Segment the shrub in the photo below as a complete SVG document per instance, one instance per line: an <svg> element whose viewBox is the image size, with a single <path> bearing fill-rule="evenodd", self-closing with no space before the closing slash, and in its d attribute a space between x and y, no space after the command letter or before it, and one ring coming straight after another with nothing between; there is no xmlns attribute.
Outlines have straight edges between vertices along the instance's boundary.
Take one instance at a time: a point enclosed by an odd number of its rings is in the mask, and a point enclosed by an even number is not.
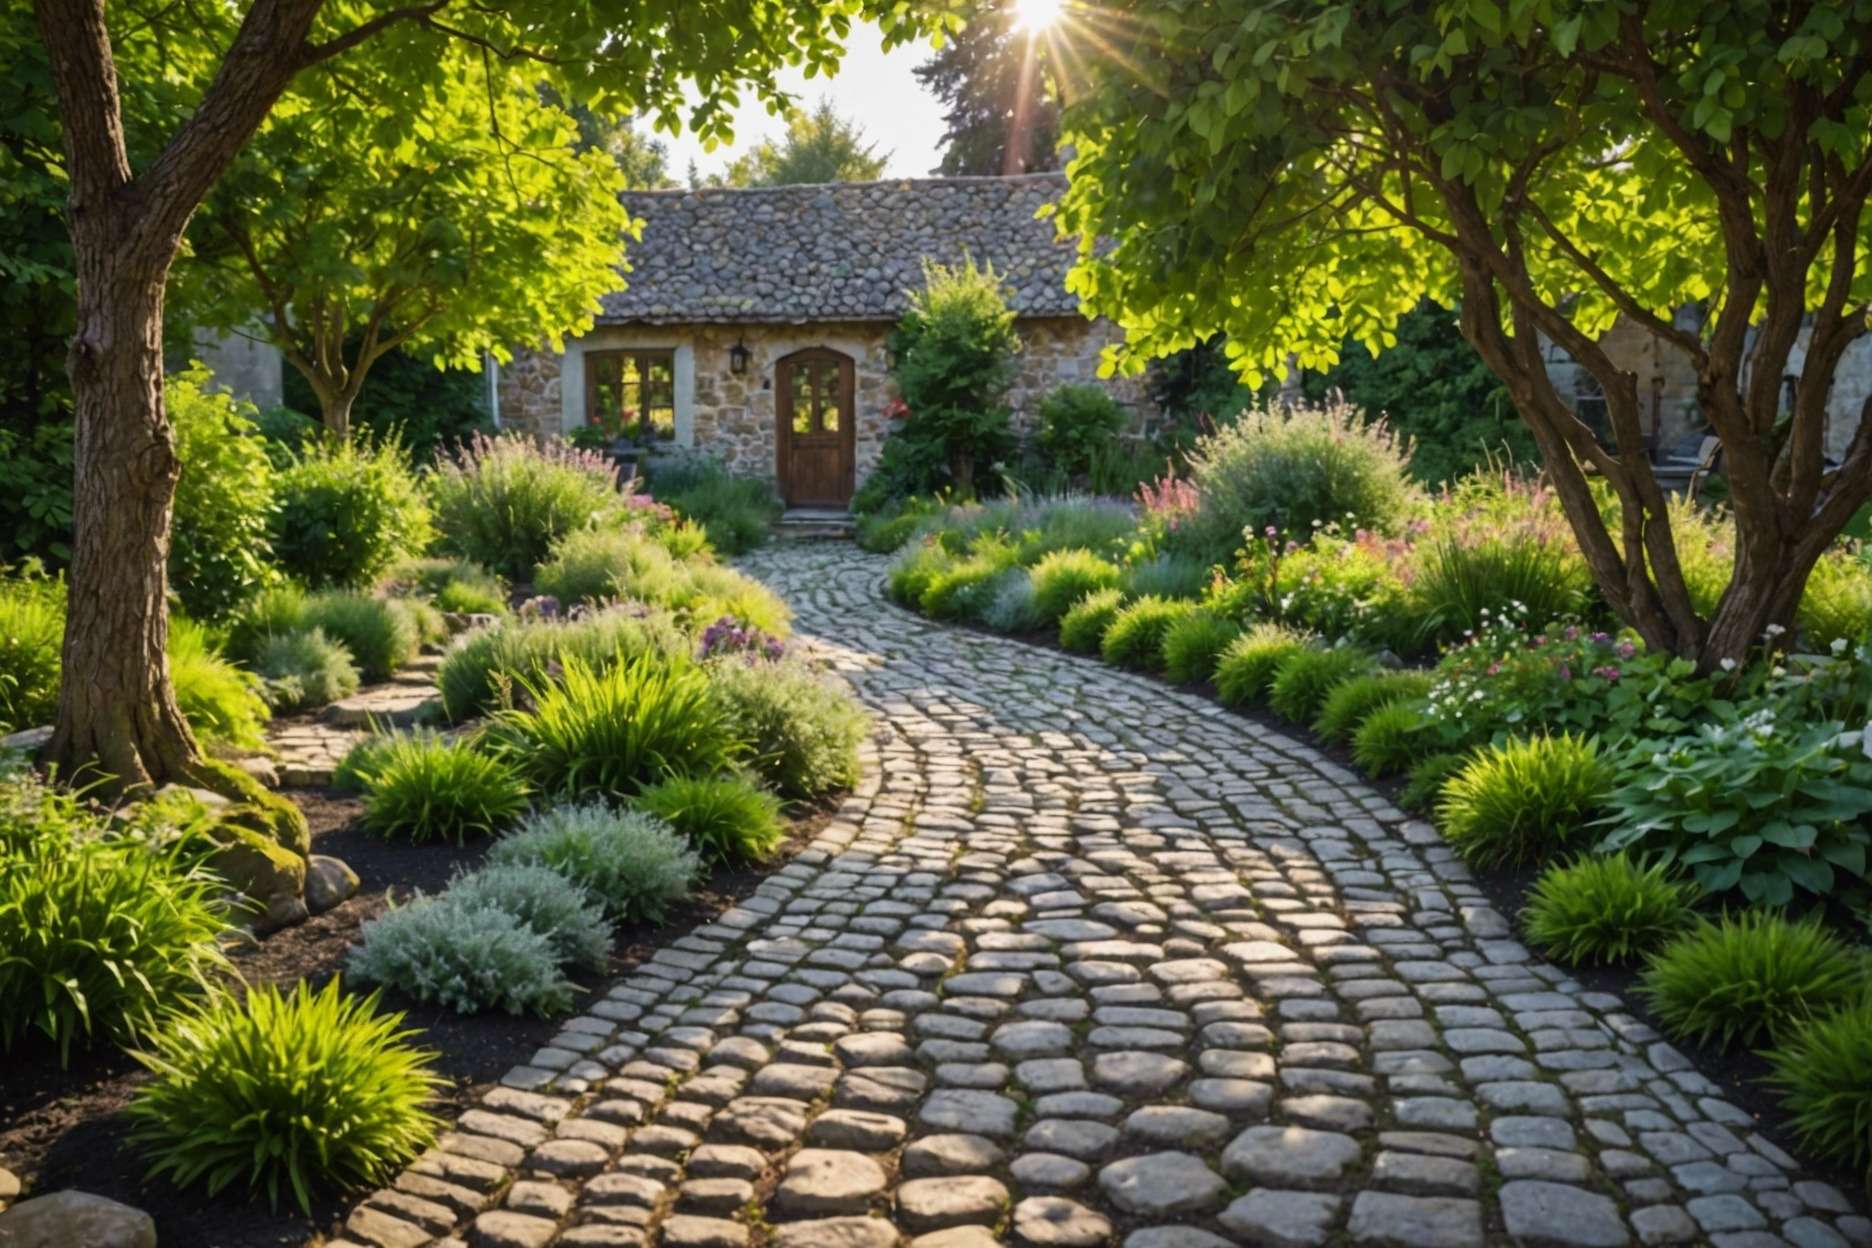
<svg viewBox="0 0 1872 1248"><path fill-rule="evenodd" d="M455 878L444 895L448 904L459 908L490 908L503 911L546 939L560 962L599 971L606 968L612 947L610 929L599 903L580 886L547 866L514 864L486 866Z"/></svg>
<svg viewBox="0 0 1872 1248"><path fill-rule="evenodd" d="M358 739L349 749L334 769L332 785L340 790L362 794L367 788L366 777L398 746L407 742L440 743L442 736L431 728L389 731L373 731Z"/></svg>
<svg viewBox="0 0 1872 1248"><path fill-rule="evenodd" d="M663 823L644 813L615 811L601 802L562 805L532 816L513 833L496 843L489 855L490 863L543 865L563 875L599 899L610 916L620 922L661 922L672 904L685 898L702 865L696 852Z"/></svg>
<svg viewBox="0 0 1872 1248"><path fill-rule="evenodd" d="M313 588L365 586L399 558L425 548L431 536L429 510L400 443L390 436L372 444L360 436L344 441L323 440L292 458L274 479L279 507L272 517L271 540L277 560L290 574Z"/></svg>
<svg viewBox="0 0 1872 1248"><path fill-rule="evenodd" d="M1069 495L1019 503L1006 518L1005 530L1014 538L1020 562L1032 564L1053 551L1076 549L1096 553L1121 551L1134 537L1139 524L1134 510L1129 505L1107 500Z"/></svg>
<svg viewBox="0 0 1872 1248"><path fill-rule="evenodd" d="M178 707L197 736L207 743L237 750L256 750L265 744L265 725L271 717L258 678L227 661L213 650L208 633L200 625L180 616L170 619L169 651L170 676Z"/></svg>
<svg viewBox="0 0 1872 1248"><path fill-rule="evenodd" d="M1113 588L1091 592L1078 600L1060 617L1059 644L1066 650L1077 653L1094 653L1100 650L1103 636L1123 607L1124 599L1120 590Z"/></svg>
<svg viewBox="0 0 1872 1248"><path fill-rule="evenodd" d="M698 458L685 465L681 476L669 468L657 468L651 476L651 490L655 497L673 507L676 512L700 525L710 546L723 555L737 555L765 543L780 508L767 481L731 475L717 460Z"/></svg>
<svg viewBox="0 0 1872 1248"><path fill-rule="evenodd" d="M921 512L887 510L858 516L854 537L859 548L870 553L887 554L895 553L913 538L926 522L927 516Z"/></svg>
<svg viewBox="0 0 1872 1248"><path fill-rule="evenodd" d="M1169 679L1182 683L1206 681L1212 675L1223 651L1241 632L1234 623L1218 613L1208 610L1193 610L1172 623L1164 633L1161 645L1162 668Z"/></svg>
<svg viewBox="0 0 1872 1248"><path fill-rule="evenodd" d="M1191 602L1148 597L1130 602L1116 613L1100 639L1100 655L1107 663L1144 670L1156 670L1162 665L1163 637L1173 625L1192 614L1196 608Z"/></svg>
<svg viewBox="0 0 1872 1248"><path fill-rule="evenodd" d="M752 663L736 658L723 658L707 666L711 687L732 727L733 736L749 748L745 763L760 780L786 800L812 800L855 785L860 775L859 749L870 728L869 718L849 690L796 659L777 663Z"/></svg>
<svg viewBox="0 0 1872 1248"><path fill-rule="evenodd" d="M260 645L254 669L265 683L266 697L275 709L293 710L326 705L355 693L360 685L359 673L345 645L328 638L321 628L313 628L271 636Z"/></svg>
<svg viewBox="0 0 1872 1248"><path fill-rule="evenodd" d="M256 665L263 646L269 638L305 630L304 618L309 595L302 587L290 582L279 582L264 588L245 603L239 613L228 622L226 651L234 659Z"/></svg>
<svg viewBox="0 0 1872 1248"><path fill-rule="evenodd" d="M1171 553L1162 553L1150 559L1131 565L1124 570L1120 583L1128 597L1154 596L1171 599L1196 599L1201 597L1210 579L1209 564L1202 560Z"/></svg>
<svg viewBox="0 0 1872 1248"><path fill-rule="evenodd" d="M679 565L667 550L639 528L617 529L577 529L555 542L548 557L534 571L535 589L567 604L625 598L662 605L675 597L683 578Z"/></svg>
<svg viewBox="0 0 1872 1248"><path fill-rule="evenodd" d="M1421 753L1423 745L1417 734L1422 722L1422 712L1415 700L1401 700L1381 707L1368 714L1352 735L1352 753L1354 762L1369 775L1384 776L1406 769ZM1458 759L1467 756L1455 754Z"/></svg>
<svg viewBox="0 0 1872 1248"><path fill-rule="evenodd" d="M1837 641L1855 643L1865 640L1872 627L1872 570L1858 549L1836 545L1817 561L1804 587L1795 619L1809 648L1825 649Z"/></svg>
<svg viewBox="0 0 1872 1248"><path fill-rule="evenodd" d="M463 637L445 656L435 676L446 716L455 722L513 702L513 694L526 685L544 682L564 659L575 656L597 669L643 657L669 658L686 654L690 644L669 614L620 607L584 615L576 619L511 619Z"/></svg>
<svg viewBox="0 0 1872 1248"><path fill-rule="evenodd" d="M957 563L957 558L936 542L924 542L907 550L893 562L886 579L886 590L893 601L910 608L917 608L923 594L935 578Z"/></svg>
<svg viewBox="0 0 1872 1248"><path fill-rule="evenodd" d="M556 541L621 510L616 469L602 453L580 450L558 440L542 444L524 431L493 435L477 434L453 455L441 455L427 481L443 546L516 582L527 579Z"/></svg>
<svg viewBox="0 0 1872 1248"><path fill-rule="evenodd" d="M706 562L692 562L681 567L685 578L668 604L694 633L726 616L779 637L785 637L790 631L791 612L785 601L764 584L734 569Z"/></svg>
<svg viewBox="0 0 1872 1248"><path fill-rule="evenodd" d="M956 621L979 619L993 600L998 578L1010 568L1010 561L1003 552L972 556L949 565L931 578L917 602L922 612L934 619Z"/></svg>
<svg viewBox="0 0 1872 1248"><path fill-rule="evenodd" d="M1829 1162L1863 1172L1872 1162L1872 999L1792 1026L1768 1056L1772 1066L1768 1082L1781 1090L1782 1105L1801 1144Z"/></svg>
<svg viewBox="0 0 1872 1248"><path fill-rule="evenodd" d="M1238 706L1256 701L1265 695L1280 664L1295 655L1318 646L1317 639L1289 627L1273 623L1260 623L1252 626L1228 645L1216 664L1215 679L1221 700L1227 705Z"/></svg>
<svg viewBox="0 0 1872 1248"><path fill-rule="evenodd" d="M1099 456L1116 438L1127 422L1127 414L1102 385L1069 382L1056 388L1042 400L1039 409L1038 443L1056 469L1072 478L1087 478Z"/></svg>
<svg viewBox="0 0 1872 1248"><path fill-rule="evenodd" d="M93 836L79 837L51 853L0 857L0 994L0 1049L9 1052L24 1033L37 1033L58 1046L61 1066L68 1064L72 1048L88 1049L99 1041L123 1045L146 1029L155 1011L198 994L225 962L216 942L226 926L216 899L218 883L171 853Z"/></svg>
<svg viewBox="0 0 1872 1248"><path fill-rule="evenodd" d="M1867 979L1865 957L1812 919L1796 923L1771 910L1751 909L1713 921L1705 919L1660 950L1649 962L1638 989L1662 1029L1674 1037L1726 1050L1786 1036L1797 1023L1864 1001Z"/></svg>
<svg viewBox="0 0 1872 1248"><path fill-rule="evenodd" d="M153 1037L149 1051L134 1055L153 1075L129 1107L130 1140L151 1157L150 1174L186 1188L201 1184L210 1197L243 1182L248 1194L264 1192L275 1209L283 1187L309 1216L314 1188L343 1189L376 1185L432 1143L439 1123L425 1108L447 1085L430 1067L431 1055L409 1044L416 1032L402 1030L403 1014L378 1014L376 997L343 996L337 977L316 992L304 981L284 993L272 985L253 986L241 998L222 992L195 1010L171 1014Z"/></svg>
<svg viewBox="0 0 1872 1248"><path fill-rule="evenodd" d="M673 775L714 774L728 769L745 751L703 671L692 664L644 658L600 670L573 656L567 656L558 682L525 685L533 706L499 711L490 735L492 745L546 792L629 797L645 786Z"/></svg>
<svg viewBox="0 0 1872 1248"><path fill-rule="evenodd" d="M296 629L317 629L346 647L363 676L372 681L385 681L417 656L422 639L421 624L408 601L376 597L362 591L330 591L306 597L296 623Z"/></svg>
<svg viewBox="0 0 1872 1248"><path fill-rule="evenodd" d="M1533 886L1523 917L1529 942L1553 959L1567 966L1622 963L1650 953L1689 924L1694 888L1675 879L1663 864L1644 865L1623 854L1582 858L1572 864L1550 866Z"/></svg>
<svg viewBox="0 0 1872 1248"><path fill-rule="evenodd" d="M439 610L458 613L505 615L508 610L508 588L499 576L468 560L460 558L418 558L405 560L394 566L387 575L388 588L394 592L415 592L428 596Z"/></svg>
<svg viewBox="0 0 1872 1248"><path fill-rule="evenodd" d="M1406 780L1399 797L1400 804L1407 810L1423 812L1432 811L1440 799L1445 785L1449 779L1464 770L1472 759L1469 753L1449 751L1434 753L1422 758L1409 767Z"/></svg>
<svg viewBox="0 0 1872 1248"><path fill-rule="evenodd" d="M1445 781L1437 806L1437 818L1444 836L1465 860L1480 867L1515 866L1539 860L1578 841L1584 827L1602 807L1610 787L1610 772L1591 739L1564 735L1517 739L1479 750L1462 770Z"/></svg>
<svg viewBox="0 0 1872 1248"><path fill-rule="evenodd" d="M363 925L361 942L351 949L346 970L357 979L394 989L416 1000L441 1005L460 1013L471 1014L494 1008L513 1015L531 1012L545 1018L566 1012L572 1004L575 987L563 974L552 942L506 911L488 907L457 906L445 898L419 898Z"/></svg>
<svg viewBox="0 0 1872 1248"><path fill-rule="evenodd" d="M673 778L643 790L635 806L663 822L700 851L704 859L736 865L768 858L786 837L780 803L774 796L741 777Z"/></svg>
<svg viewBox="0 0 1872 1248"><path fill-rule="evenodd" d="M254 419L254 407L212 387L213 379L207 367L196 361L187 370L165 378L165 409L175 434L180 473L175 489L168 570L170 584L185 611L202 618L219 618L232 612L272 577L269 523L274 504L273 469Z"/></svg>
<svg viewBox="0 0 1872 1248"><path fill-rule="evenodd" d="M1072 606L1091 593L1117 588L1121 573L1117 566L1084 548L1075 547L1047 552L1032 566L1030 576L1034 589L1034 610L1044 623L1057 623Z"/></svg>
<svg viewBox="0 0 1872 1248"><path fill-rule="evenodd" d="M7 760L0 755L0 861L9 856L32 857L55 855L82 837L94 837L100 833L99 819L71 792L45 783L30 766L5 766Z"/></svg>
<svg viewBox="0 0 1872 1248"><path fill-rule="evenodd" d="M1178 528L1177 542L1210 559L1224 559L1240 541L1244 529L1260 532L1270 525L1289 533L1308 534L1316 527L1335 521L1391 533L1401 526L1415 500L1415 490L1408 477L1409 443L1392 435L1382 420L1368 421L1341 401L1324 407L1269 405L1244 411L1237 420L1199 440L1189 456L1190 473L1199 498L1197 512Z"/></svg>
<svg viewBox="0 0 1872 1248"><path fill-rule="evenodd" d="M1397 702L1421 699L1429 690L1433 679L1428 673L1405 671L1376 671L1350 677L1333 686L1327 694L1313 723L1313 731L1324 739L1333 742L1346 742L1370 714L1380 708Z"/></svg>
<svg viewBox="0 0 1872 1248"><path fill-rule="evenodd" d="M380 834L420 843L436 838L462 843L471 835L486 835L517 817L528 808L530 788L510 761L484 754L465 741L393 735L357 770L365 789L363 817L367 827Z"/></svg>
<svg viewBox="0 0 1872 1248"><path fill-rule="evenodd" d="M1792 900L1798 889L1824 898L1834 895L1841 874L1854 884L1864 880L1872 834L1864 816L1872 812L1872 760L1866 757L1861 730L1846 731L1840 721L1785 722L1770 704L1732 723L1701 725L1694 734L1628 751L1619 784L1607 801L1613 830L1603 839L1606 849L1626 848L1689 866L1700 888L1714 895L1737 888L1750 901L1779 906Z"/></svg>
<svg viewBox="0 0 1872 1248"><path fill-rule="evenodd" d="M56 712L65 619L63 583L38 577L0 579L0 735L51 723Z"/></svg>
<svg viewBox="0 0 1872 1248"><path fill-rule="evenodd" d="M1319 712L1331 691L1345 681L1371 673L1376 665L1372 656L1362 650L1350 647L1336 647L1330 649L1304 648L1279 659L1268 687L1268 702L1271 709L1283 719L1296 724L1309 723Z"/></svg>
<svg viewBox="0 0 1872 1248"><path fill-rule="evenodd" d="M1028 633L1042 627L1045 623L1036 608L1033 582L1026 568L1012 567L1000 572L987 597L987 603L981 614L982 624L998 632L1014 634Z"/></svg>

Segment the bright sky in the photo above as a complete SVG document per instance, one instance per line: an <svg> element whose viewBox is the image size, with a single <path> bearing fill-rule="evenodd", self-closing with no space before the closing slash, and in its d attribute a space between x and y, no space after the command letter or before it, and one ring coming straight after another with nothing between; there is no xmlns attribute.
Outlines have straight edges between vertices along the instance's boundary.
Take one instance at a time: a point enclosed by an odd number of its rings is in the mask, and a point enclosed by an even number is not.
<svg viewBox="0 0 1872 1248"><path fill-rule="evenodd" d="M807 109L827 97L840 115L857 122L879 152L889 152L886 173L891 176L927 176L938 162L943 126L941 105L914 77L911 70L928 59L933 49L924 41L899 46L887 53L882 48L881 33L873 23L856 25L836 77L807 79L800 70L786 71L781 84ZM700 141L687 132L676 138L657 133L669 150L668 171L680 182L685 181L691 159L704 175L721 170L740 151L785 133L784 120L770 116L758 99L744 102L734 118L735 145L704 153Z"/></svg>

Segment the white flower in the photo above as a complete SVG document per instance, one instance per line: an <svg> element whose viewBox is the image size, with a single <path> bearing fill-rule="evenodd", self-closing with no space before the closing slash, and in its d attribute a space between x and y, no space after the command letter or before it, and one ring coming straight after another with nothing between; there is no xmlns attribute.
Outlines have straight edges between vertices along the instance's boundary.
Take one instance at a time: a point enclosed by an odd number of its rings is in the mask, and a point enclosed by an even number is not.
<svg viewBox="0 0 1872 1248"><path fill-rule="evenodd" d="M1726 657L1720 661L1721 668L1726 672L1732 672L1736 670L1737 664L1735 659Z"/></svg>
<svg viewBox="0 0 1872 1248"><path fill-rule="evenodd" d="M1836 638L1831 644L1831 650L1836 655L1843 654L1848 646L1848 640L1843 638Z"/></svg>
<svg viewBox="0 0 1872 1248"><path fill-rule="evenodd" d="M1769 624L1764 631L1764 636L1771 639L1779 636L1783 634L1787 631L1784 627L1778 624Z"/></svg>

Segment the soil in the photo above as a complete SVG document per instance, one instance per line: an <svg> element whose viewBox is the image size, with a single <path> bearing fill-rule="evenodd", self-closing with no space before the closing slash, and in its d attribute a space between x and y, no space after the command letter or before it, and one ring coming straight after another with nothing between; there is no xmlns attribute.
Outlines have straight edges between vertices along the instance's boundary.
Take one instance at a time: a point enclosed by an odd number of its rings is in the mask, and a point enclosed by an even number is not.
<svg viewBox="0 0 1872 1248"><path fill-rule="evenodd" d="M145 1076L132 1058L114 1049L74 1055L68 1069L60 1070L55 1049L22 1045L0 1061L0 1163L23 1179L27 1195L76 1188L137 1206L155 1217L159 1243L194 1248L265 1248L302 1244L319 1231L334 1232L357 1194L329 1194L315 1203L311 1217L283 1204L278 1211L231 1189L213 1197L143 1178L143 1160L127 1142L130 1123L123 1111ZM338 972L363 923L381 914L391 901L443 890L452 876L479 863L486 845L412 844L379 839L362 830L357 798L328 788L291 793L309 816L314 852L345 860L360 877L359 893L331 911L230 952L237 976L247 984L288 984L303 978L318 987ZM434 1067L450 1081L437 1115L450 1120L474 1104L482 1092L557 1033L557 1021L502 1015L465 1016L386 993L382 1007L404 1012L415 1043L434 1052ZM767 874L786 864L831 816L829 806L795 818L791 838L771 860L753 869L716 869L662 925L618 926L607 973L591 977L590 991L597 995L656 951L750 895Z"/></svg>

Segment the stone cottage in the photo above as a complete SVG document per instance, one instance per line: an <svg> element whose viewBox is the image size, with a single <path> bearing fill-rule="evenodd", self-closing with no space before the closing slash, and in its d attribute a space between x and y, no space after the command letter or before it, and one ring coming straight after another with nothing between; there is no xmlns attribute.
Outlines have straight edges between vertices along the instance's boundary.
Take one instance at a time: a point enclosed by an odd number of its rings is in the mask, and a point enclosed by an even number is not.
<svg viewBox="0 0 1872 1248"><path fill-rule="evenodd" d="M629 193L625 202L643 223L642 238L625 249L626 288L606 297L595 327L560 352L521 350L497 378L498 423L544 435L599 422L669 446L715 454L735 472L769 479L792 506L844 506L873 466L893 418L886 341L912 290L921 286L923 260L956 263L967 253L1002 276L1023 345L1011 400L1017 426L1031 425L1041 398L1063 382L1094 381L1100 350L1119 333L1111 324L1084 318L1064 282L1075 252L1035 213L1065 190L1063 175L917 179L862 183ZM1136 381L1114 379L1113 396L1135 409L1142 398Z"/></svg>

